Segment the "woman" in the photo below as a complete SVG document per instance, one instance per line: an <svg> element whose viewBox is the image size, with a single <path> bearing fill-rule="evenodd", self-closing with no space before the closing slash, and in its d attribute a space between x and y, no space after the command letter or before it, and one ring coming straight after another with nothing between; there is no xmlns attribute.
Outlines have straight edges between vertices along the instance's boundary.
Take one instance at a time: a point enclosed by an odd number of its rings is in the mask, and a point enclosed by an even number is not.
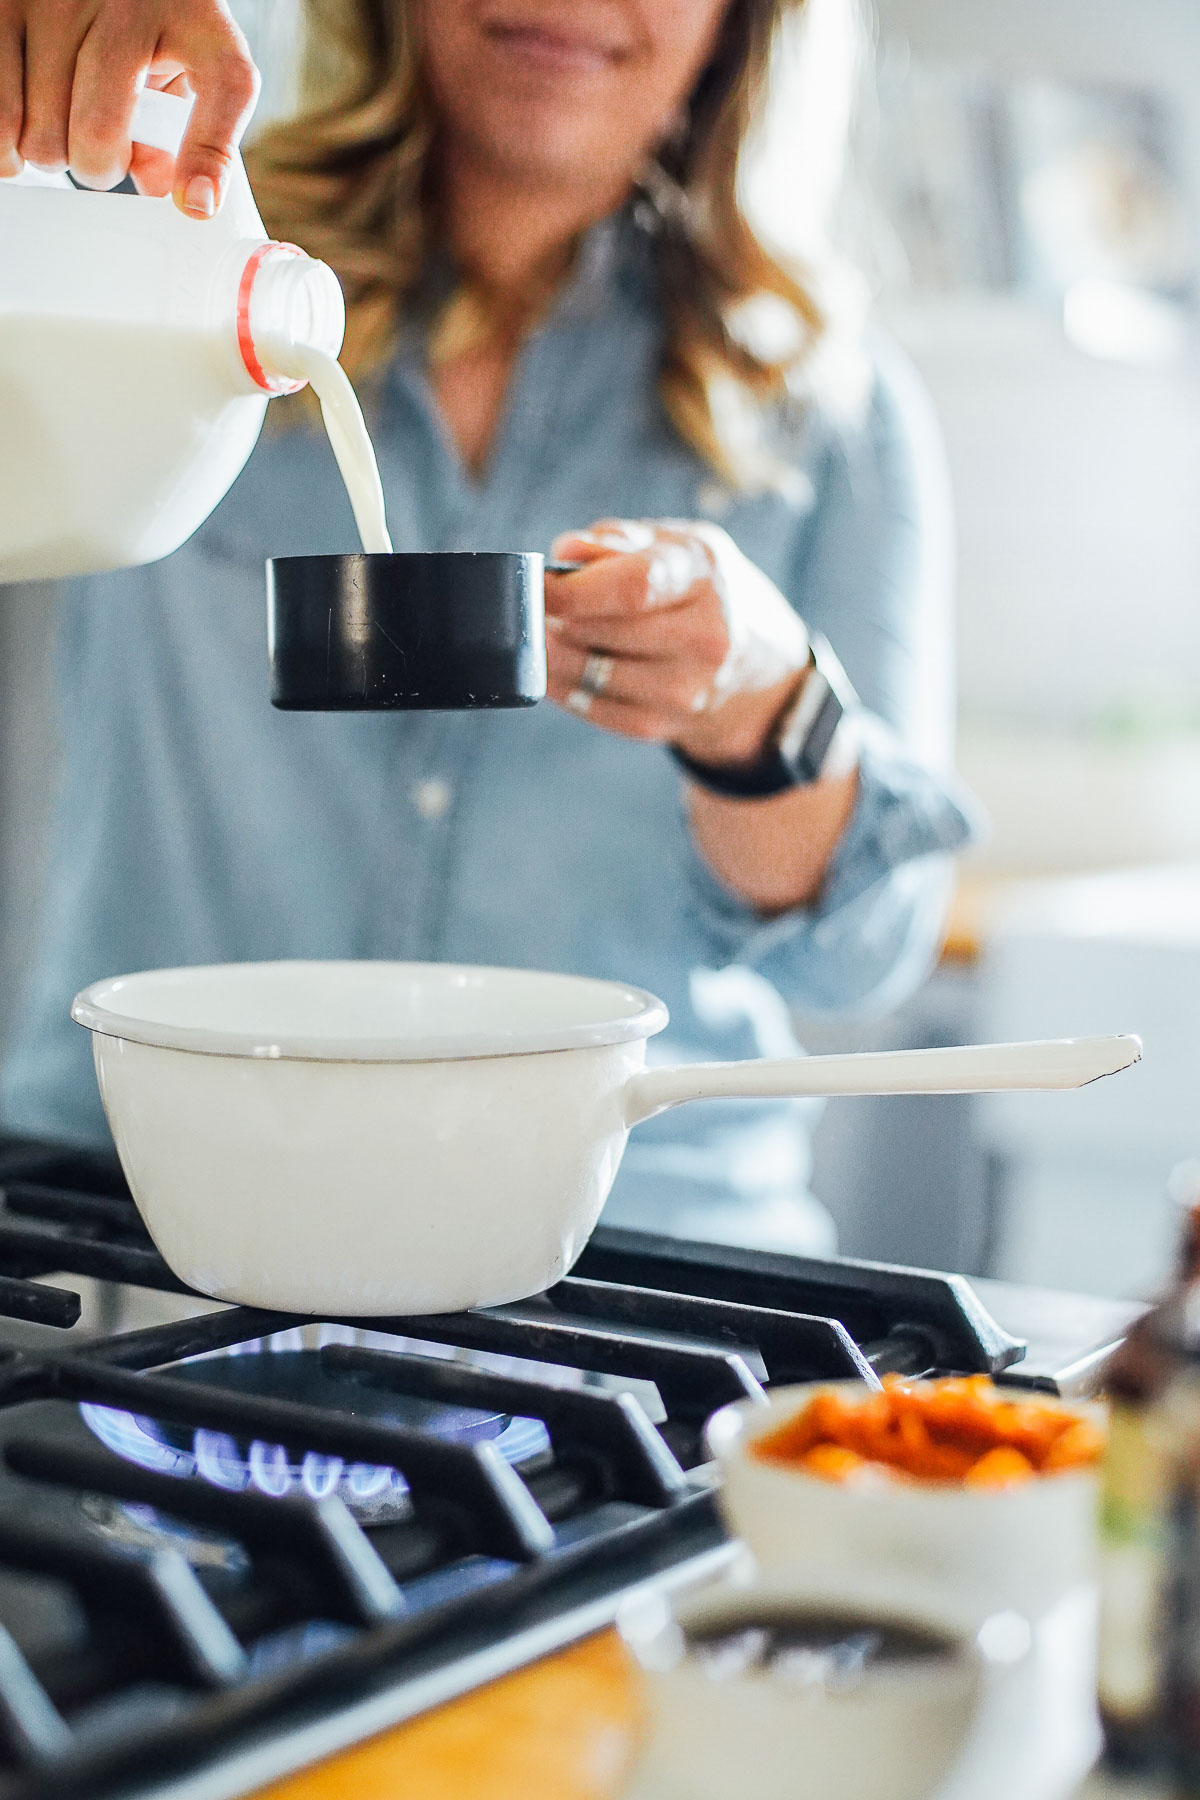
<svg viewBox="0 0 1200 1800"><path fill-rule="evenodd" d="M262 635L262 558L348 548L354 532L325 441L309 429L270 430L228 498L193 541L165 563L83 584L69 597L64 632L66 773L42 952L0 1094L10 1128L90 1142L105 1135L85 1038L66 1021L71 994L96 976L144 966L285 956L410 957L539 966L628 979L664 995L673 1025L652 1049L677 1060L791 1052L790 1004L827 1012L895 1003L924 972L940 931L949 852L968 835L963 806L929 756L946 734L940 471L911 378L878 350L856 418L824 404L817 373L836 328L810 284L768 256L740 213L734 177L785 0L322 0L312 8L312 96L300 120L264 134L251 165L268 228L332 262L348 290L347 365L365 387L395 541L405 548L544 547L587 566L547 582L551 699L533 714L274 716L266 705ZM179 162L135 150L134 178L209 217L255 85L244 46L218 0L67 0L52 10L25 0L24 33L0 41L0 168L25 157L106 186L131 164L126 119L140 78L194 87L198 102ZM808 1196L801 1108L737 1102L669 1114L635 1134L608 1216L622 1223L798 1249L829 1248L830 1222ZM862 700L841 685L817 632L830 638Z"/></svg>

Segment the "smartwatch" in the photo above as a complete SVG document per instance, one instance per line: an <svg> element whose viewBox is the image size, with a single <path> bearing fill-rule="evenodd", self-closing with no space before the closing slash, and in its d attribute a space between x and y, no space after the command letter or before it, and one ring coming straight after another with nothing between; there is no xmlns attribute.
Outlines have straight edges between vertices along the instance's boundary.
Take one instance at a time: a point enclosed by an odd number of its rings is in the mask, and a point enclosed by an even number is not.
<svg viewBox="0 0 1200 1800"><path fill-rule="evenodd" d="M859 705L857 697L829 642L821 634L811 634L809 669L798 694L777 723L764 753L753 765L715 766L699 762L674 746L669 746L671 756L698 786L723 796L739 798L767 798L816 781L821 776L836 734L845 716Z"/></svg>

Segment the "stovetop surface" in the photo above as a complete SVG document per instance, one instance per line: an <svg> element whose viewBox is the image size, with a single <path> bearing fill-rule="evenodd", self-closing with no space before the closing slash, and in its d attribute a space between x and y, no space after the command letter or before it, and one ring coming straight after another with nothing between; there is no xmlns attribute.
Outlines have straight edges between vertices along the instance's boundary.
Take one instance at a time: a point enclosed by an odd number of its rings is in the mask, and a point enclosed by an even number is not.
<svg viewBox="0 0 1200 1800"><path fill-rule="evenodd" d="M727 1554L703 1447L703 1422L717 1406L784 1382L971 1369L1021 1380L1024 1345L999 1325L962 1278L846 1261L810 1261L599 1229L570 1278L524 1305L426 1319L315 1321L221 1306L188 1294L160 1261L113 1165L39 1144L0 1141L0 1800L235 1793L501 1672L601 1624L635 1585L708 1566ZM1093 1375L1104 1329L1060 1349L1076 1383ZM1053 1387L1054 1358L1044 1352L1025 1379Z"/></svg>

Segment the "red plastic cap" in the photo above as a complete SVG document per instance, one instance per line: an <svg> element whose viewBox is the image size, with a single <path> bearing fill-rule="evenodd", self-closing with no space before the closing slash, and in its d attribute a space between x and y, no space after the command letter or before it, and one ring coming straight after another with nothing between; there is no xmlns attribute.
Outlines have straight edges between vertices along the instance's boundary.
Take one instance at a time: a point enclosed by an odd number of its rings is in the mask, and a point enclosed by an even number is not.
<svg viewBox="0 0 1200 1800"><path fill-rule="evenodd" d="M257 386L272 396L296 393L308 384L305 380L270 374L264 369L256 350L251 323L251 303L255 281L265 261L277 255L302 258L305 254L298 246L285 242L270 240L259 246L248 259L240 279L237 302L237 327L238 345L245 367Z"/></svg>

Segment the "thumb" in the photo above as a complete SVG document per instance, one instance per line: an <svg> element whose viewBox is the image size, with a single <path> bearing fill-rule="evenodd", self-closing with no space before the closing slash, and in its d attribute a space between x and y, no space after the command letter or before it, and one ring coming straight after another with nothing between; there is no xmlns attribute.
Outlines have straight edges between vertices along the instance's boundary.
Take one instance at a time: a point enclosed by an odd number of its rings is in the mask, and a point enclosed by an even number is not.
<svg viewBox="0 0 1200 1800"><path fill-rule="evenodd" d="M182 60L196 97L188 127L176 160L173 193L176 204L189 217L210 219L221 206L235 153L259 94L260 79L244 40L230 20L229 36Z"/></svg>
<svg viewBox="0 0 1200 1800"><path fill-rule="evenodd" d="M561 533L553 541L550 554L554 560L587 563L612 555L615 550L629 548L626 544L612 536L587 529Z"/></svg>

